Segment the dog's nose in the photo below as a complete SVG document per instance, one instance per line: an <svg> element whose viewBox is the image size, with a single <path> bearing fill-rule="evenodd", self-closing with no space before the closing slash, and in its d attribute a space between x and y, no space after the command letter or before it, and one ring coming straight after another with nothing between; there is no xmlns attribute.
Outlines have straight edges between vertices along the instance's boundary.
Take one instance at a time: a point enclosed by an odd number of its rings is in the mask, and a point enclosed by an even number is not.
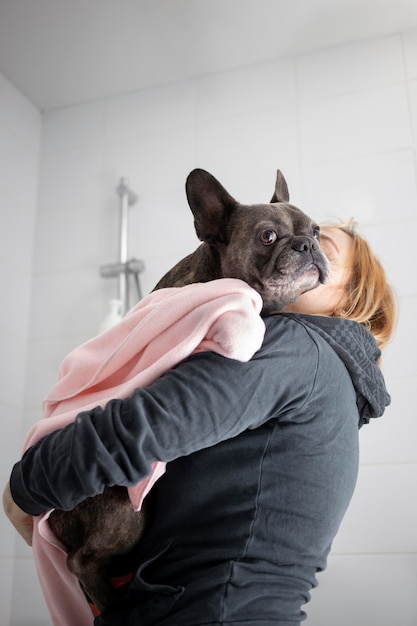
<svg viewBox="0 0 417 626"><path fill-rule="evenodd" d="M296 251L301 253L303 252L310 253L317 250L318 248L317 242L313 239L309 237L305 236L295 236L292 241L291 245L292 249Z"/></svg>

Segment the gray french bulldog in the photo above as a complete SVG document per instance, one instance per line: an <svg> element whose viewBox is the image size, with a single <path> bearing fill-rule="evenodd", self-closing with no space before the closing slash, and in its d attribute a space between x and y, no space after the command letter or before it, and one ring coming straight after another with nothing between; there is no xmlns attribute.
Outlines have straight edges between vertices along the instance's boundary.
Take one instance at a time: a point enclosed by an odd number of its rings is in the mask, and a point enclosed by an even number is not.
<svg viewBox="0 0 417 626"><path fill-rule="evenodd" d="M263 314L283 309L301 294L316 287L327 279L327 262L318 243L319 228L307 215L293 205L288 204L289 196L287 184L281 172L277 171L275 192L269 204L243 205L236 201L212 175L201 169L191 171L186 183L187 198L194 217L195 231L203 244L187 257L182 260L161 279L155 288L176 286L222 278L239 278L246 282L263 296Z"/></svg>
<svg viewBox="0 0 417 626"><path fill-rule="evenodd" d="M186 194L194 219L196 233L203 243L191 254L182 260L159 281L155 288L178 287L197 282L204 282L221 278L237 278L246 282L261 295L263 302L262 315L282 310L300 295L326 281L328 276L328 263L318 243L319 227L299 209L289 203L288 187L282 174L278 169L274 194L269 204L244 205L235 200L213 176L204 170L195 168L189 175L186 182ZM122 487L107 487L101 495L86 500L69 512L54 510L49 517L51 529L68 550L67 566L79 580L86 594L100 611L117 602L118 593L111 581L113 576L134 566L130 559L147 523L151 523L151 512L146 505L139 513L132 508L126 489Z"/></svg>

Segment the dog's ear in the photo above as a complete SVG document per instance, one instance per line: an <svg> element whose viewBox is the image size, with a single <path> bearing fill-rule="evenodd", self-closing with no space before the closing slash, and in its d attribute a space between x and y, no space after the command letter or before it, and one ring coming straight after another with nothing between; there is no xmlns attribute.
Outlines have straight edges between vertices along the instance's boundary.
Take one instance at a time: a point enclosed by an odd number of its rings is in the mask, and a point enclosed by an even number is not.
<svg viewBox="0 0 417 626"><path fill-rule="evenodd" d="M273 196L270 203L287 203L289 200L289 193L287 184L283 175L280 170L277 170L277 175L276 180L275 191Z"/></svg>
<svg viewBox="0 0 417 626"><path fill-rule="evenodd" d="M208 242L222 242L226 243L227 233L226 226L231 213L238 203L217 180L214 176L202 169L195 169L188 175L186 183L186 193L189 205L193 214L196 233L200 240Z"/></svg>

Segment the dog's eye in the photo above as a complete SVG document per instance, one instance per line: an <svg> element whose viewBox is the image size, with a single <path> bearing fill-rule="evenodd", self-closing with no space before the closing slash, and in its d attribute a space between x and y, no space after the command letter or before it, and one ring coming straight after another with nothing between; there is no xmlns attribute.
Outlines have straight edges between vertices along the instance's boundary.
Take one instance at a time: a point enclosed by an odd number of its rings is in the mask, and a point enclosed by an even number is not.
<svg viewBox="0 0 417 626"><path fill-rule="evenodd" d="M313 231L313 237L317 240L321 239L320 238L320 229L319 227L315 227Z"/></svg>
<svg viewBox="0 0 417 626"><path fill-rule="evenodd" d="M274 230L270 229L263 231L260 234L260 239L262 243L266 245L270 245L274 243L277 239L277 234Z"/></svg>

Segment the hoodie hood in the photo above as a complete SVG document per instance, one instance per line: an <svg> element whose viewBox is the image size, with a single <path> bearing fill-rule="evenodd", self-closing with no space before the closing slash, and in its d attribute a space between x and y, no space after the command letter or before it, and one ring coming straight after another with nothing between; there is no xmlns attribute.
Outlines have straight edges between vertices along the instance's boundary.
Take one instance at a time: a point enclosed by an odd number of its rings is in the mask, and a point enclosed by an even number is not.
<svg viewBox="0 0 417 626"><path fill-rule="evenodd" d="M379 348L372 334L361 325L353 321L340 318L327 317L298 314L286 314L295 316L308 327L319 334L334 350L344 363L350 375L356 391L359 414L359 427L369 422L371 418L380 417L391 402L391 398L387 391L382 373L377 363L381 355Z"/></svg>

